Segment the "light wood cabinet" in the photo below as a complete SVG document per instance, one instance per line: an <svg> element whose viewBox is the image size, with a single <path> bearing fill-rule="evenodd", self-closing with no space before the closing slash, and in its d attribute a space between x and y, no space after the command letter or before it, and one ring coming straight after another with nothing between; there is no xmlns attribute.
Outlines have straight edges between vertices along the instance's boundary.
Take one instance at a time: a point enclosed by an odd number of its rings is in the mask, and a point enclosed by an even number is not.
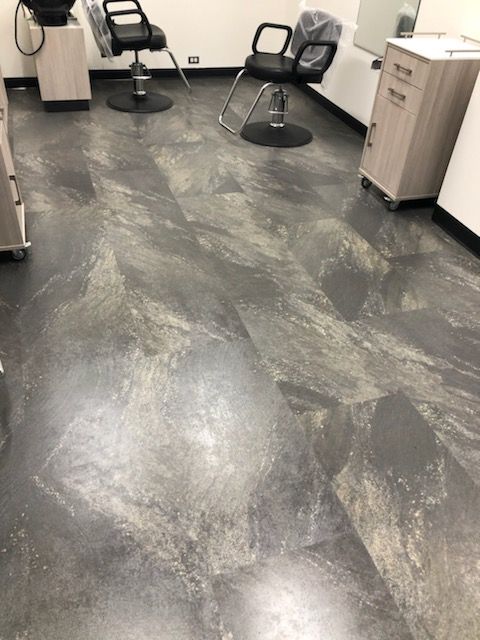
<svg viewBox="0 0 480 640"><path fill-rule="evenodd" d="M65 26L46 27L42 29L32 17L27 20L34 50L38 49L42 42L44 33L44 43L38 53L34 56L37 72L41 97L46 109L50 111L79 110L89 109L89 102L92 98L83 26L72 16Z"/></svg>
<svg viewBox="0 0 480 640"><path fill-rule="evenodd" d="M0 67L0 121L3 125L6 131L8 132L8 99L5 86Z"/></svg>
<svg viewBox="0 0 480 640"><path fill-rule="evenodd" d="M25 212L16 174L7 132L8 101L3 78L0 71L0 164L0 251L10 251L15 259L23 259L25 255L25 250L30 244L26 241L25 226Z"/></svg>
<svg viewBox="0 0 480 640"><path fill-rule="evenodd" d="M387 196L392 210L398 207L399 202L406 200L437 197L440 189L480 67L480 48L460 40L413 38L389 40L361 163L360 171L363 186L368 187L373 183Z"/></svg>

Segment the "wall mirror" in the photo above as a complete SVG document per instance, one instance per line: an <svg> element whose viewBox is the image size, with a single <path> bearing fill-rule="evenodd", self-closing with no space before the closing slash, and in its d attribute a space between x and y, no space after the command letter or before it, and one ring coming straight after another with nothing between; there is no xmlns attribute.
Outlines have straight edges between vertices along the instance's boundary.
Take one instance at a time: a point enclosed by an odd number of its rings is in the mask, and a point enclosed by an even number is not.
<svg viewBox="0 0 480 640"><path fill-rule="evenodd" d="M361 0L357 22L358 26L355 36L355 45L381 57L385 51L385 39L392 37L400 37L401 32L413 32L421 0Z"/></svg>

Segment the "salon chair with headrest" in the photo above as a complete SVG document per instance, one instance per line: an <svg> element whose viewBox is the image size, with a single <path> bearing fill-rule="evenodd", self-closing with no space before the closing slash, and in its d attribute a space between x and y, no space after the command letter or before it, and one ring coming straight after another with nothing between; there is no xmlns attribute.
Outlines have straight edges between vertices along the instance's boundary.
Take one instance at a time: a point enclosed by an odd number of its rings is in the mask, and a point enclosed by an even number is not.
<svg viewBox="0 0 480 640"><path fill-rule="evenodd" d="M144 82L152 77L147 67L139 59L139 51L148 50L168 53L188 91L192 91L190 85L172 52L167 46L166 36L162 29L150 23L138 0L104 0L103 5L107 25L112 37L112 51L114 56L119 56L125 51L133 51L135 55L135 62L130 66L134 87L133 92L125 92L112 96L107 100L107 104L114 109L127 112L145 113L160 112L168 109L173 105L173 101L168 97L145 90ZM129 8L116 9L109 6L119 4L123 5L130 4ZM133 17L134 21L124 22L127 17Z"/></svg>
<svg viewBox="0 0 480 640"><path fill-rule="evenodd" d="M219 117L219 124L232 133L239 134L245 139L259 145L278 147L294 147L308 144L313 138L310 131L297 125L285 122L285 116L288 112L288 94L282 85L289 83L296 85L321 82L325 73L331 65L337 50L337 42L322 40L306 40L300 44L294 57L286 55L294 33L290 26L265 22L258 27L253 42L253 54L247 57L244 67L236 77ZM254 78L265 82L258 93L239 129L235 130L226 123L224 117L238 84L243 76L248 73ZM258 47L260 37L266 28L286 31L285 43L277 54L260 51ZM255 109L263 94L270 87L275 87L271 98L269 111L271 118L269 122L249 122ZM313 68L301 63L306 50L312 47L322 48L326 55L321 56L322 62L320 68Z"/></svg>

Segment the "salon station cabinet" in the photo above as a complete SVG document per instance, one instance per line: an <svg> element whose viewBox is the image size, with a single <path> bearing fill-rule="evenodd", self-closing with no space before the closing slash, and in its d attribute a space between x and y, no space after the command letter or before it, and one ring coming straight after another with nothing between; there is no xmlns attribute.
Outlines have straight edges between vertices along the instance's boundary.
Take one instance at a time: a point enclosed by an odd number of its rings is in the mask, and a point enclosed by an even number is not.
<svg viewBox="0 0 480 640"><path fill-rule="evenodd" d="M0 252L10 252L12 257L16 260L22 260L26 255L26 250L30 245L26 238L25 223L25 211L19 187L9 141L8 118L8 100L3 77L0 69Z"/></svg>
<svg viewBox="0 0 480 640"><path fill-rule="evenodd" d="M373 184L384 193L390 210L396 210L401 202L407 200L437 198L480 68L480 44L463 39L418 36L414 37L388 39L372 115L360 167L363 188L368 188Z"/></svg>

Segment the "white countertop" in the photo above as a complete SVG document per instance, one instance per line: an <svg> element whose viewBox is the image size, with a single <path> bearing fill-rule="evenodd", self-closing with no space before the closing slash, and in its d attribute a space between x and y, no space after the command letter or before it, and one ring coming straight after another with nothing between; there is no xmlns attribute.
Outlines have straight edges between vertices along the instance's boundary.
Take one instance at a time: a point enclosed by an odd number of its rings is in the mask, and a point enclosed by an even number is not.
<svg viewBox="0 0 480 640"><path fill-rule="evenodd" d="M464 59L476 59L480 58L480 44L476 44L471 42L466 42L459 38L439 38L435 36L430 37L422 36L408 38L393 38L387 39L388 43L428 60L443 60L450 59L451 55L448 51L452 49L465 51L465 53L454 53L452 57Z"/></svg>

